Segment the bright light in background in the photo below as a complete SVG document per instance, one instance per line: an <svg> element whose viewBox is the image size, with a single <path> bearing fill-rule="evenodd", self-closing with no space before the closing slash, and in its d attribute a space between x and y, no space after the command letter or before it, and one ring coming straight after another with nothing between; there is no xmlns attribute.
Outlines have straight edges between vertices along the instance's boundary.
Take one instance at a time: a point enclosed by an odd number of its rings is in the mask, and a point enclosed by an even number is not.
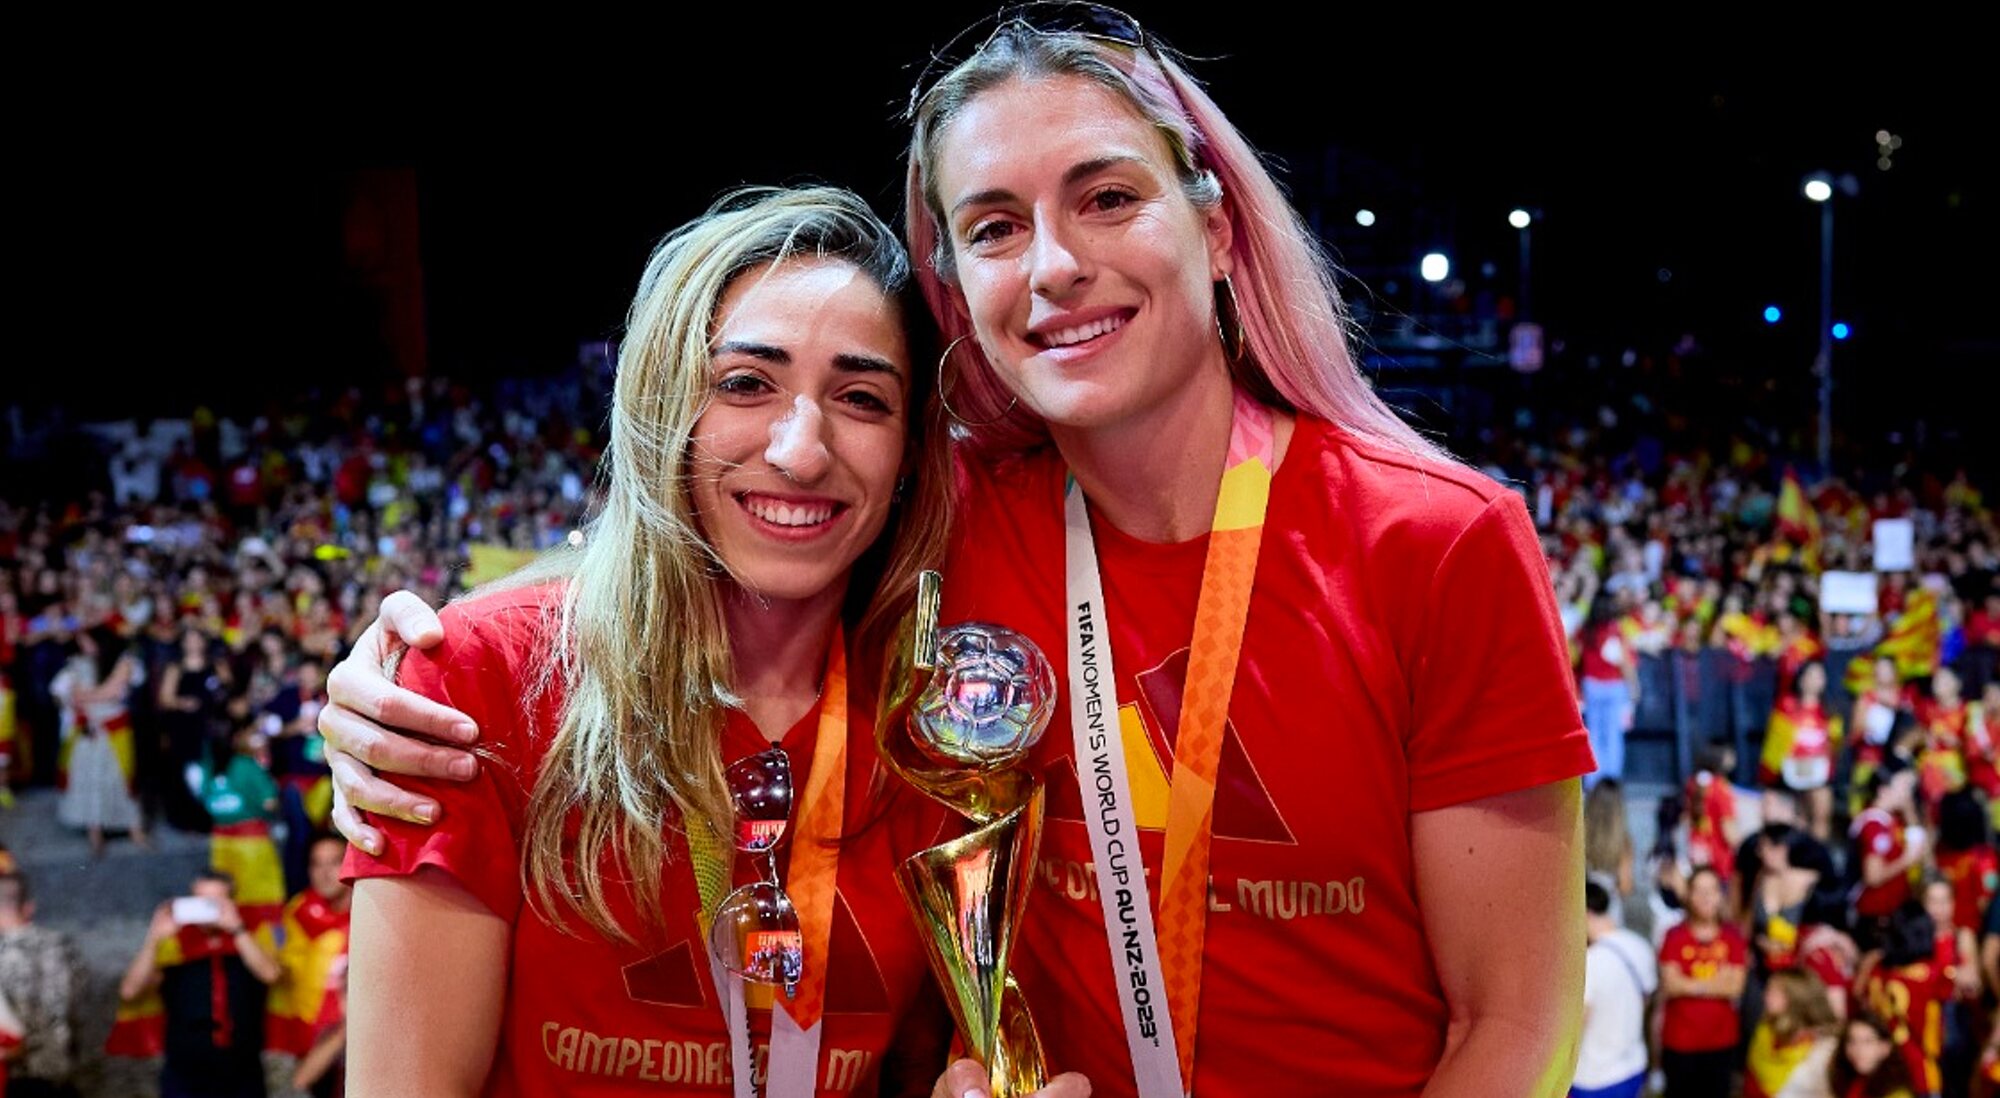
<svg viewBox="0 0 2000 1098"><path fill-rule="evenodd" d="M1527 229L1532 220L1531 215L1526 210L1517 208L1508 214L1508 221L1511 226L1517 229Z"/></svg>
<svg viewBox="0 0 2000 1098"><path fill-rule="evenodd" d="M1763 311L1763 318L1767 324L1778 324L1782 318L1782 312L1779 307L1773 305L1766 307Z"/></svg>
<svg viewBox="0 0 2000 1098"><path fill-rule="evenodd" d="M1450 262L1444 254L1435 252L1424 255L1419 268L1422 276L1428 282L1436 283L1444 281L1450 275Z"/></svg>
<svg viewBox="0 0 2000 1098"><path fill-rule="evenodd" d="M581 530L573 530L569 532L566 540L569 545L573 547L580 547L584 544L585 536Z"/></svg>
<svg viewBox="0 0 2000 1098"><path fill-rule="evenodd" d="M1366 209L1361 209L1356 212L1355 217L1356 223L1362 227L1372 227L1376 222L1376 215L1372 210Z"/></svg>
<svg viewBox="0 0 2000 1098"><path fill-rule="evenodd" d="M1839 322L1832 325L1832 336L1837 340L1845 340L1849 338L1851 334L1851 329L1849 325L1843 322Z"/></svg>
<svg viewBox="0 0 2000 1098"><path fill-rule="evenodd" d="M1806 181L1804 188L1805 196L1815 202L1825 202L1830 199L1832 192L1831 184L1826 180L1817 178Z"/></svg>

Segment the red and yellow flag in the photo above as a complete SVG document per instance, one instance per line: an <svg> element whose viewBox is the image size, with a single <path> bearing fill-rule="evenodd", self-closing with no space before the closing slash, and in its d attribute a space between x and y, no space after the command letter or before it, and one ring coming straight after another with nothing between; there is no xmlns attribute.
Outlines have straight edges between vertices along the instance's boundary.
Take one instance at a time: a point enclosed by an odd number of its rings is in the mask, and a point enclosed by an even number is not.
<svg viewBox="0 0 2000 1098"><path fill-rule="evenodd" d="M1788 469L1783 479L1776 512L1778 536L1790 542L1796 548L1801 566L1809 572L1819 572L1822 534L1818 513L1809 500L1794 472Z"/></svg>

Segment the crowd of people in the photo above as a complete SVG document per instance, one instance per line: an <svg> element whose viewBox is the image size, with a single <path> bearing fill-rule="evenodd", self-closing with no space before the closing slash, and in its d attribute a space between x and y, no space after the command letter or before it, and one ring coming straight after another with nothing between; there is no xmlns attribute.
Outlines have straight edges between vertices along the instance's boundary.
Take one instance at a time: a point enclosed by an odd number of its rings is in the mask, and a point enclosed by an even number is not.
<svg viewBox="0 0 2000 1098"><path fill-rule="evenodd" d="M82 1012L118 1012L107 1053L163 1057L163 1094L264 1094L264 1050L295 1058L295 1085L314 1094L338 1093L348 893L338 874L346 843L326 828L331 792L316 726L326 675L387 591L405 587L440 601L463 589L470 544L514 562L567 536L582 509L597 443L569 414L584 387L572 379L559 387L511 386L480 396L442 382L389 388L379 400L352 391L326 403L315 395L241 424L201 412L107 444L86 494L0 501L0 804L13 810L16 787L55 785L58 823L85 835L98 873L109 842L148 846L156 824L209 835L209 870L154 913L115 1002L81 1002L74 950L59 933L36 925L29 877L10 861L0 877L0 1066L8 1095L64 1094L79 1064L76 1021Z"/></svg>
<svg viewBox="0 0 2000 1098"><path fill-rule="evenodd" d="M1656 1069L1667 1094L1847 1095L1988 1093L2000 1070L1992 1008L2000 985L2000 913L1993 834L2000 730L2000 611L1994 519L1966 474L1914 475L1865 493L1833 479L1809 485L1748 449L1707 458L1560 455L1529 475L1559 600L1577 659L1580 704L1600 762L1586 800L1590 933L1587 1024L1578 1088L1586 1093L1637 1093ZM1635 851L1623 784L1627 745L1659 732L1675 761L1642 777L1673 776L1650 851ZM1829 613L1819 605L1826 572L1874 575L1877 602ZM1878 520L1907 520L1915 533L1912 561L1877 570L1873 529Z"/></svg>

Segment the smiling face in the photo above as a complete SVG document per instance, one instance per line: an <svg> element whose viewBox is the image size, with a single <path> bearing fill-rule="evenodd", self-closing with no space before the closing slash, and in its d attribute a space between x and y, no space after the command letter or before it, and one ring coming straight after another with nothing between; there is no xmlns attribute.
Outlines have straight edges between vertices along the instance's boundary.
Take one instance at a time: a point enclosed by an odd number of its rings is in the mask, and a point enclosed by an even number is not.
<svg viewBox="0 0 2000 1098"><path fill-rule="evenodd" d="M765 599L794 600L819 595L838 582L883 531L905 457L910 369L902 321L896 305L862 272L845 262L796 259L753 269L737 277L719 302L710 373L711 399L694 425L691 456L693 503L701 529L737 583Z"/></svg>
<svg viewBox="0 0 2000 1098"><path fill-rule="evenodd" d="M1009 81L977 94L941 132L935 185L962 304L988 360L1025 405L1055 425L1084 428L1117 425L1173 402L1227 393L1228 373L1215 325L1213 284L1231 272L1230 225L1222 206L1203 212L1187 198L1166 139L1117 94L1085 78L1063 76Z"/></svg>

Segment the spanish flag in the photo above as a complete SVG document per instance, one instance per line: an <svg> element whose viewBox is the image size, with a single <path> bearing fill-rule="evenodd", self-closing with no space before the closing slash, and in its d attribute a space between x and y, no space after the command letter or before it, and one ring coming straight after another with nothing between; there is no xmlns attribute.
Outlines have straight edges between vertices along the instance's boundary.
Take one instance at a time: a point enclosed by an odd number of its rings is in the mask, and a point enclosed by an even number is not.
<svg viewBox="0 0 2000 1098"><path fill-rule="evenodd" d="M1778 535L1796 547L1799 563L1807 572L1819 572L1822 532L1818 513L1809 500L1794 472L1788 468L1783 478L1776 514Z"/></svg>
<svg viewBox="0 0 2000 1098"><path fill-rule="evenodd" d="M1858 695L1867 691L1873 680L1873 664L1878 659L1889 658L1895 661L1900 677L1905 681L1927 677L1935 672L1942 643L1942 629L1936 595L1927 588L1917 586L1907 592L1904 608L1891 625L1886 636L1871 652L1855 657L1848 666L1844 682L1850 692Z"/></svg>
<svg viewBox="0 0 2000 1098"><path fill-rule="evenodd" d="M266 1048L301 1056L310 1051L319 1032L342 1019L341 998L333 993L336 969L348 953L349 911L334 909L323 897L309 889L284 906L278 957L283 974L271 990L267 1009Z"/></svg>

